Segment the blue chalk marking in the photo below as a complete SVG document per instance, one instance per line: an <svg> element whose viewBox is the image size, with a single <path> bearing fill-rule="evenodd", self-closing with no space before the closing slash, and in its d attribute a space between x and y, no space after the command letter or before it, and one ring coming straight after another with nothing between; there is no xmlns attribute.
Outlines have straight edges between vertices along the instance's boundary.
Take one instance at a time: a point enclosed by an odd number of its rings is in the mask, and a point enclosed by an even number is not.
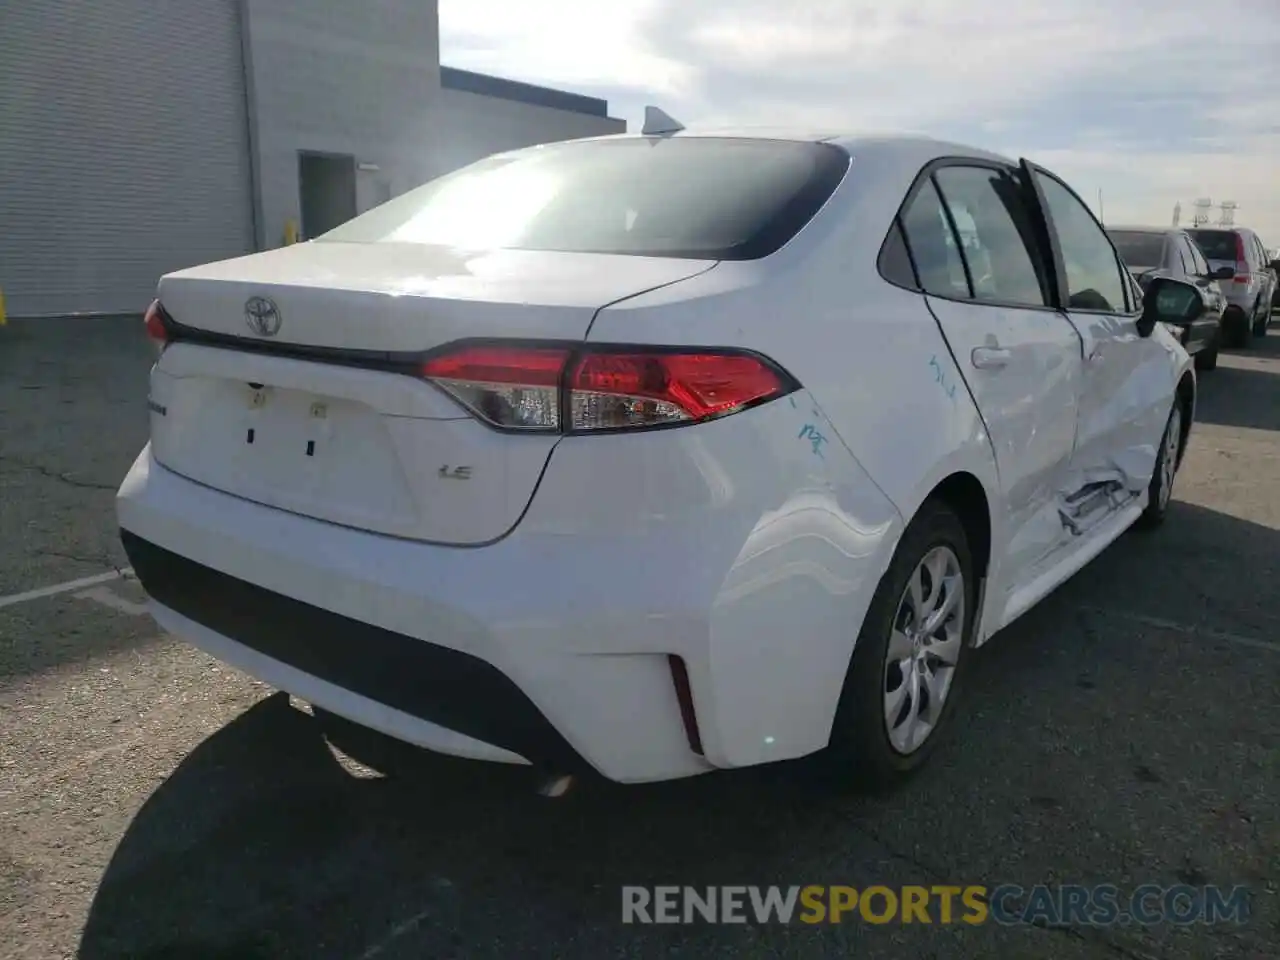
<svg viewBox="0 0 1280 960"><path fill-rule="evenodd" d="M812 446L812 451L816 456L825 459L822 449L823 444L827 443L827 438L823 435L811 424L805 424L798 435L798 439L809 439Z"/></svg>
<svg viewBox="0 0 1280 960"><path fill-rule="evenodd" d="M935 376L935 382L941 386L944 392L954 403L955 399L956 389L954 383L947 383L945 373L942 366L934 354L929 361L929 366L934 370Z"/></svg>

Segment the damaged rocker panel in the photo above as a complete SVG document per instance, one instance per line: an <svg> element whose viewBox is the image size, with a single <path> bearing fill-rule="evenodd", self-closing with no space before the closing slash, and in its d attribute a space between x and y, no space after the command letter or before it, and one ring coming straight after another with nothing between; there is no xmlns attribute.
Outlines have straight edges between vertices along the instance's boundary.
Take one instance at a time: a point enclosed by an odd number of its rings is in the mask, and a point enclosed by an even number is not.
<svg viewBox="0 0 1280 960"><path fill-rule="evenodd" d="M1063 526L1073 537L1078 537L1085 533L1133 499L1134 495L1118 478L1088 483L1063 499L1059 507L1059 516Z"/></svg>

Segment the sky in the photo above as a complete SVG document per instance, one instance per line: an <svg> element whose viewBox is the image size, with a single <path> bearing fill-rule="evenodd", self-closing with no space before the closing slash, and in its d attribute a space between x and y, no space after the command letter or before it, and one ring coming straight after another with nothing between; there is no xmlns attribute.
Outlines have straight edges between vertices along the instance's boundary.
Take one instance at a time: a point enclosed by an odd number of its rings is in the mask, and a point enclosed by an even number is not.
<svg viewBox="0 0 1280 960"><path fill-rule="evenodd" d="M1174 203L1182 203L1182 226L1189 226L1196 198L1224 201L1237 202L1236 224L1257 229L1268 248L1280 247L1280 0L789 0L439 0L442 63L609 99L610 113L638 132L646 103L657 105L690 128L701 125L795 126L840 132L899 131L927 134L1033 160L1064 178L1097 209L1099 190L1106 223L1172 224Z"/></svg>

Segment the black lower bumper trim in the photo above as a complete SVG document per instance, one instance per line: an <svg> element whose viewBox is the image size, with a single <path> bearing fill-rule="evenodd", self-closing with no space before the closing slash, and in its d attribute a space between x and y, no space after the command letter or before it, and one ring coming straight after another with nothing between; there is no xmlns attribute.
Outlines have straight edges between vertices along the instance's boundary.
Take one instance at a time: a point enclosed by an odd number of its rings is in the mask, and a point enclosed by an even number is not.
<svg viewBox="0 0 1280 960"><path fill-rule="evenodd" d="M589 770L589 766L513 681L491 664L479 658L326 611L203 566L122 529L120 538L139 582L155 601L215 632L271 658L357 694L448 729L519 754L534 763L565 773Z"/></svg>

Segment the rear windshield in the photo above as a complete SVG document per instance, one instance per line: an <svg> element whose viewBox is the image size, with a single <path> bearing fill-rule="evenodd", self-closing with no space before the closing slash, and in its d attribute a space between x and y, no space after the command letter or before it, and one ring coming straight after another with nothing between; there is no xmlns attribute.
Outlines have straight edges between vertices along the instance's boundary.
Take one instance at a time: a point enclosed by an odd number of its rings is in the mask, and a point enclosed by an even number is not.
<svg viewBox="0 0 1280 960"><path fill-rule="evenodd" d="M434 244L473 249L516 249L735 260L755 259L774 252L794 236L829 198L850 164L848 153L822 143L748 139L671 137L663 139L641 138L551 144L485 159L423 185L361 215L316 239L321 242Z"/></svg>
<svg viewBox="0 0 1280 960"><path fill-rule="evenodd" d="M1207 259L1214 260L1237 261L1237 239L1236 234L1230 231L1216 230L1191 230L1190 234L1205 255Z"/></svg>
<svg viewBox="0 0 1280 960"><path fill-rule="evenodd" d="M1162 266L1165 239L1163 234L1128 231L1109 231L1109 235L1121 257L1130 268L1148 268Z"/></svg>

